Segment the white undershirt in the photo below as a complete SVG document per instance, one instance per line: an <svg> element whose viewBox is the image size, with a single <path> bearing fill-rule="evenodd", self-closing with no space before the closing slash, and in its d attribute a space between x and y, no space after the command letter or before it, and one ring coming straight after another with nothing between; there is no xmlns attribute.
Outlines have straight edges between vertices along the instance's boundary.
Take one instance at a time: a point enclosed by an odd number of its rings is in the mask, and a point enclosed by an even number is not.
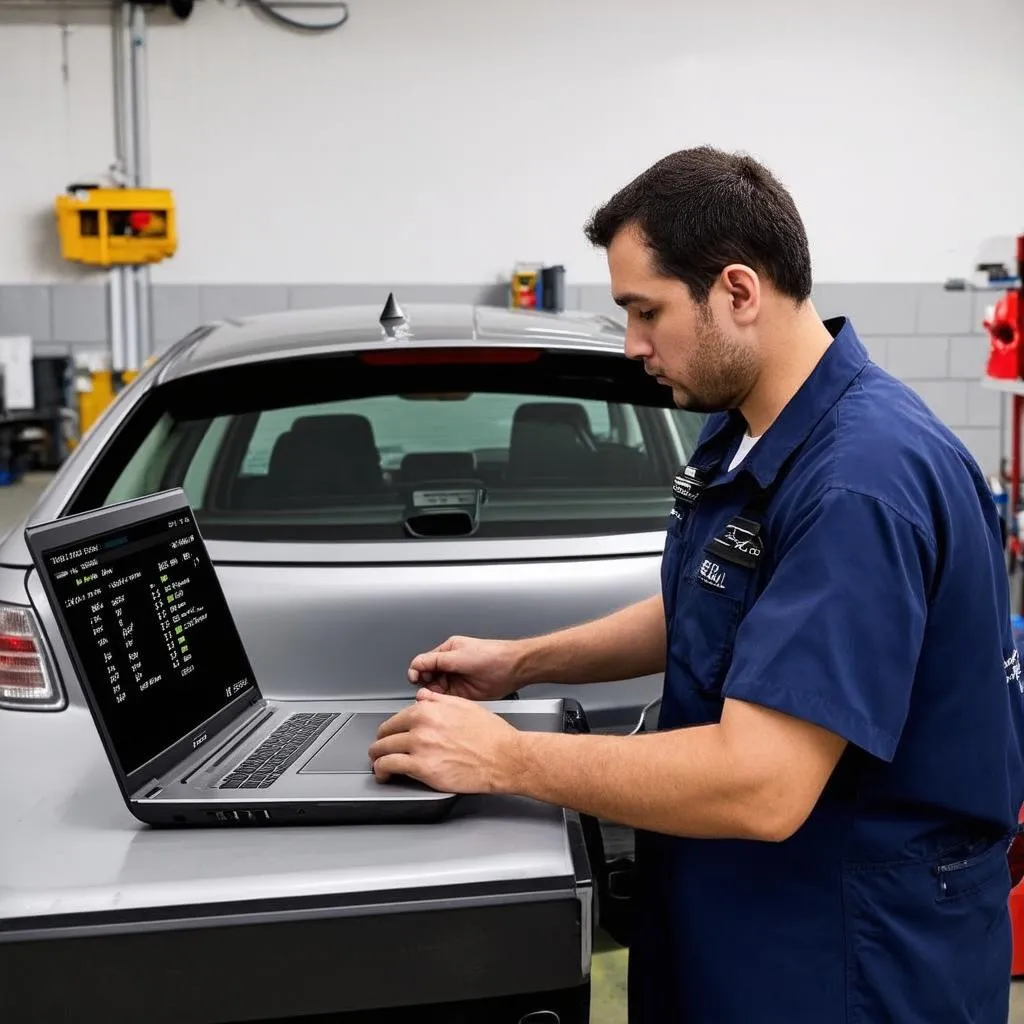
<svg viewBox="0 0 1024 1024"><path fill-rule="evenodd" d="M729 466L729 471L731 471L742 462L760 438L760 436L754 437L744 433L739 446Z"/></svg>

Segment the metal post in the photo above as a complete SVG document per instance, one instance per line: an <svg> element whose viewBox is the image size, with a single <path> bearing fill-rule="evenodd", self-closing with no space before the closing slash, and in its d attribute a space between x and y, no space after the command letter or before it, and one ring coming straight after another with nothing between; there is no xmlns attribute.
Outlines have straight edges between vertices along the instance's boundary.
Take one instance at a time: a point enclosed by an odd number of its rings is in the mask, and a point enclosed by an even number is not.
<svg viewBox="0 0 1024 1024"><path fill-rule="evenodd" d="M125 105L126 84L124 74L126 64L124 56L124 32L122 20L123 12L118 6L111 5L112 68L114 111L114 135L116 162L119 169L123 171L125 163L125 154L127 147L126 116Z"/></svg>
<svg viewBox="0 0 1024 1024"><path fill-rule="evenodd" d="M123 298L125 314L125 368L131 370L137 370L140 364L139 353L138 304L133 271L132 267L120 267L123 278Z"/></svg>
<svg viewBox="0 0 1024 1024"><path fill-rule="evenodd" d="M153 354L151 296L149 269L146 265L132 268L137 320L137 361L134 368L139 369L149 356Z"/></svg>
<svg viewBox="0 0 1024 1024"><path fill-rule="evenodd" d="M121 4L119 12L119 50L116 55L118 64L116 72L120 77L121 89L121 101L119 116L121 133L119 139L119 155L127 184L134 185L136 181L134 126L135 126L134 91L132 87L132 21L135 4Z"/></svg>
<svg viewBox="0 0 1024 1024"><path fill-rule="evenodd" d="M132 24L135 4L122 4L120 12L121 39L120 58L120 72L122 84L122 150L120 154L127 185L134 186L136 182L135 109L132 66L133 57L132 34ZM122 300L124 312L124 369L131 370L137 368L138 350L138 332L137 305L133 276L130 267L121 267L120 271L122 278ZM116 386L120 387L121 381L117 380Z"/></svg>
<svg viewBox="0 0 1024 1024"><path fill-rule="evenodd" d="M148 185L149 173L147 62L147 30L145 10L142 4L134 2L131 6L130 25L130 76L132 99L132 148L134 184L141 187Z"/></svg>
<svg viewBox="0 0 1024 1024"><path fill-rule="evenodd" d="M115 134L117 162L125 184L131 186L137 185L136 111L133 60L133 22L135 18L135 4L117 4L112 10ZM137 369L139 362L139 328L136 283L130 267L116 267L110 274L112 295L111 306L111 350L114 390L120 389L123 370Z"/></svg>
<svg viewBox="0 0 1024 1024"><path fill-rule="evenodd" d="M112 80L114 107L114 134L117 169L123 173L127 146L126 117L126 95L124 46L123 11L113 4L111 8ZM124 278L120 267L113 267L108 274L109 362L114 386L125 368L125 313L123 295Z"/></svg>
<svg viewBox="0 0 1024 1024"><path fill-rule="evenodd" d="M150 185L148 115L148 75L147 26L145 8L141 3L132 3L131 8L130 49L132 150L134 179L133 183L140 188ZM136 299L137 323L137 361L133 368L138 369L153 352L150 267L144 265L133 268L132 273Z"/></svg>
<svg viewBox="0 0 1024 1024"><path fill-rule="evenodd" d="M125 369L123 283L122 268L115 267L108 273L108 303L110 330L110 347L111 369L117 375Z"/></svg>
<svg viewBox="0 0 1024 1024"><path fill-rule="evenodd" d="M129 24L127 6L114 4L112 8L112 47L116 166L125 184L132 184L131 167L133 160L133 150L131 116ZM131 339L134 334L134 325L129 315L127 294L132 283L123 267L114 267L109 274L110 359L112 374L112 386L116 391L120 386L122 373L131 366Z"/></svg>

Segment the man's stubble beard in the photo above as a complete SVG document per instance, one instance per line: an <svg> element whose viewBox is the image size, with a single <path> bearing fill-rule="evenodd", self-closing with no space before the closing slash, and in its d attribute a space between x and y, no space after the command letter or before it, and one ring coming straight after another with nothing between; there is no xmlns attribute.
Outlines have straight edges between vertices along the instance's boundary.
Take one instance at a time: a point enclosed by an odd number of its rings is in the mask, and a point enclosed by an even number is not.
<svg viewBox="0 0 1024 1024"><path fill-rule="evenodd" d="M751 389L757 377L757 366L753 355L748 348L733 340L713 322L709 310L702 309L699 315L698 356L690 365L690 376L693 383L692 390L677 384L673 389L673 400L678 407L691 412L709 414L736 408Z"/></svg>

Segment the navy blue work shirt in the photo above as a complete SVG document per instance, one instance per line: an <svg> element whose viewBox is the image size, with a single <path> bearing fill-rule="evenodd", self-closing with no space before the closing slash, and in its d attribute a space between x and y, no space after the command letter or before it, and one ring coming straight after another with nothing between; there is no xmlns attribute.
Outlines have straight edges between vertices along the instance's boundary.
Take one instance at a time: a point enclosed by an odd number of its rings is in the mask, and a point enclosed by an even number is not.
<svg viewBox="0 0 1024 1024"><path fill-rule="evenodd" d="M785 842L692 839L638 833L637 886L630 960L630 1020L636 1024L869 1024L1006 1024L1011 954L1007 850L1024 796L1024 708L997 514L984 478L965 448L912 391L872 362L848 320L826 322L834 340L808 380L736 469L728 469L746 426L736 412L710 416L690 462L677 478L662 571L669 651L659 729L673 729L718 721L726 698L756 703L817 724L844 737L849 744L809 820Z"/></svg>

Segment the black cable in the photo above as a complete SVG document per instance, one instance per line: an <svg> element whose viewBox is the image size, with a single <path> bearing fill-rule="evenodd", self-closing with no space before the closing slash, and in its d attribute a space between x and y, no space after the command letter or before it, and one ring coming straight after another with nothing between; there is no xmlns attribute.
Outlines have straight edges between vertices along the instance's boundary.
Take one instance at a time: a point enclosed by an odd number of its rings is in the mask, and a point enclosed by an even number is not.
<svg viewBox="0 0 1024 1024"><path fill-rule="evenodd" d="M343 12L338 20L329 23L313 24L297 20L284 14L273 5L273 0L248 0L248 3L255 7L268 17L289 28L310 32L321 32L332 31L344 25L349 20L349 8L346 2L338 2L337 7Z"/></svg>

